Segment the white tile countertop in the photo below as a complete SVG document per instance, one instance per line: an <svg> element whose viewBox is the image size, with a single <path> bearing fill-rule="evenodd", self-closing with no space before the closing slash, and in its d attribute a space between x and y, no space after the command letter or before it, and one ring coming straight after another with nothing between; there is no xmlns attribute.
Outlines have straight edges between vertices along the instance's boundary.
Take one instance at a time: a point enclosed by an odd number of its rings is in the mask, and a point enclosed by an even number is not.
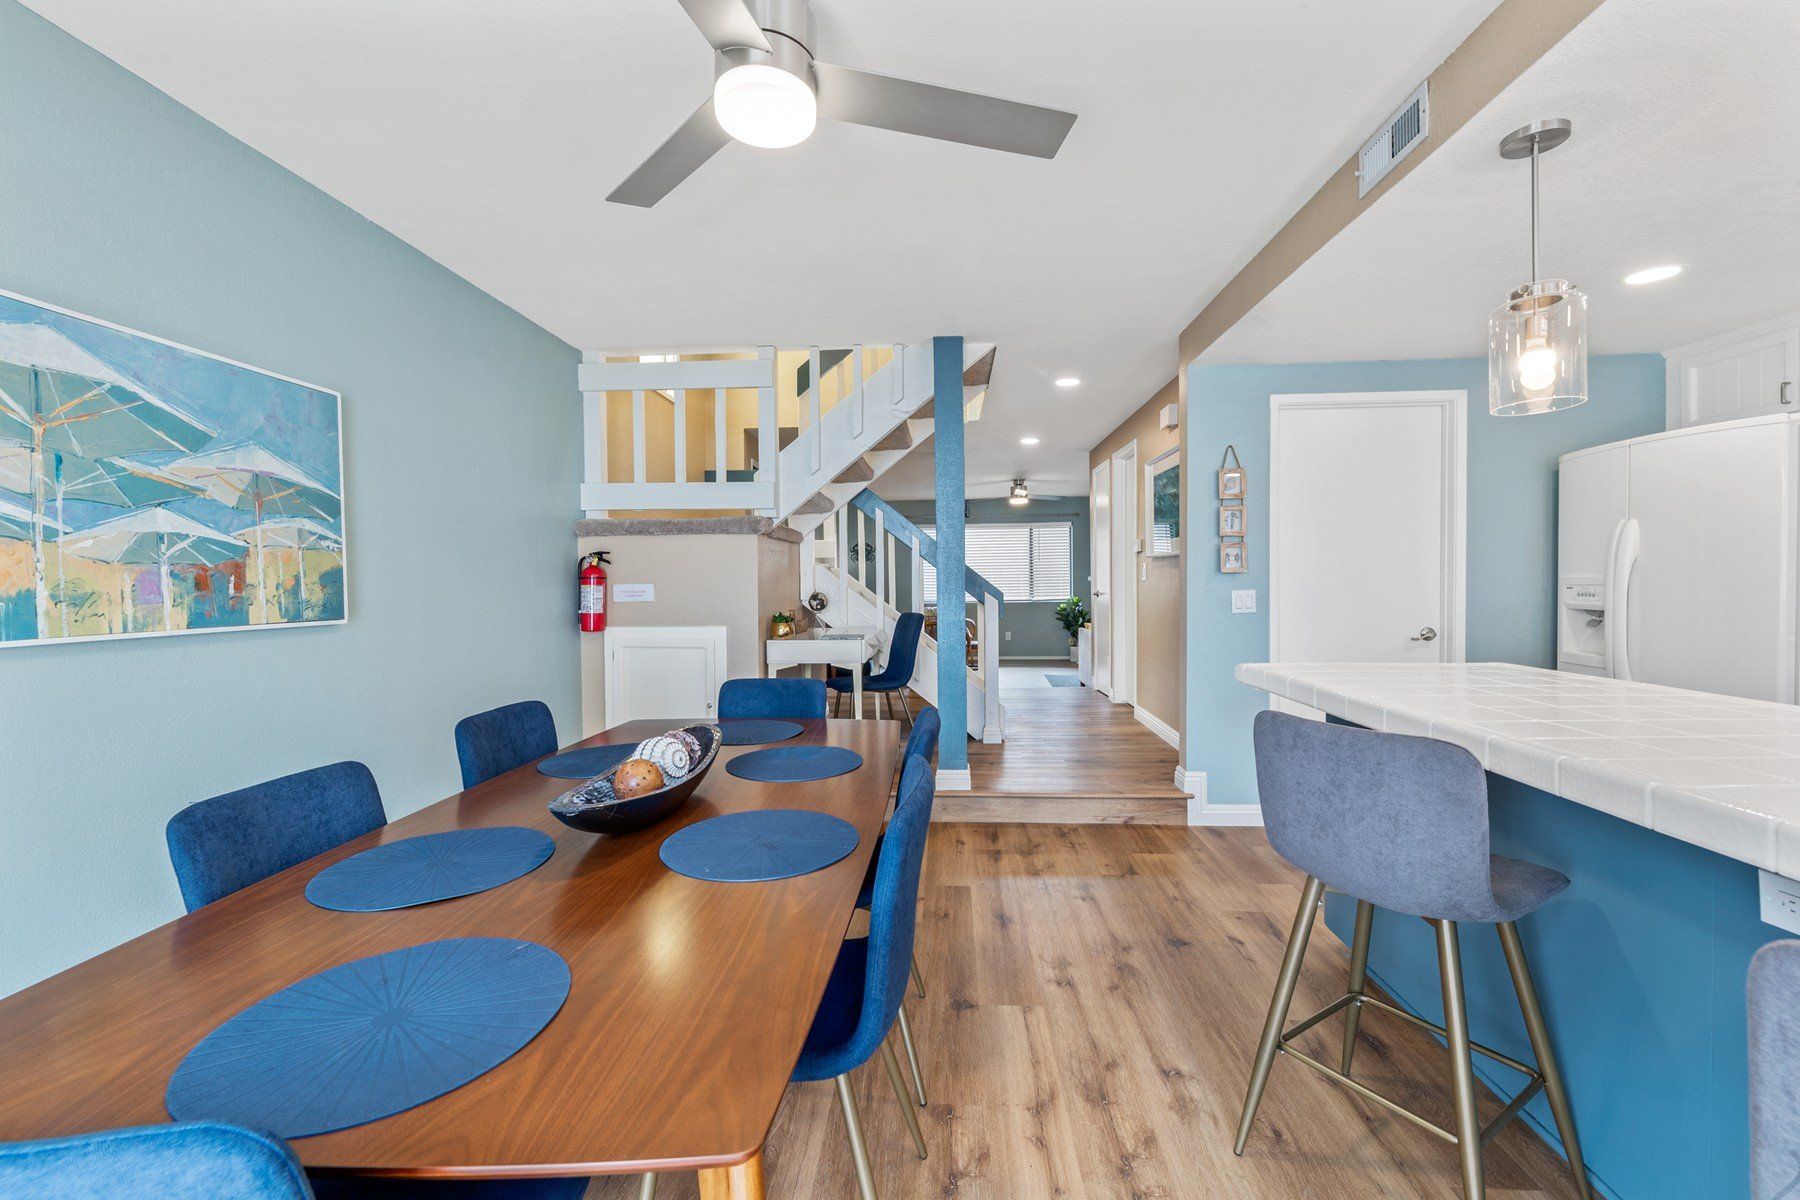
<svg viewBox="0 0 1800 1200"><path fill-rule="evenodd" d="M1470 749L1487 770L1760 868L1800 878L1800 707L1504 664L1281 664L1240 664L1236 676L1243 683L1369 728L1441 739Z"/></svg>

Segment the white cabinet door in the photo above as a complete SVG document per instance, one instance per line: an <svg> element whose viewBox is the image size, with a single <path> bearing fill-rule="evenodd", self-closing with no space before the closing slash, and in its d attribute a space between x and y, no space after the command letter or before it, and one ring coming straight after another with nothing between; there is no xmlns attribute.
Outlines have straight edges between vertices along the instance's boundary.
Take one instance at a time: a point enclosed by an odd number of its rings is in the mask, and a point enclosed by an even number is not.
<svg viewBox="0 0 1800 1200"><path fill-rule="evenodd" d="M1735 419L1800 411L1800 316L1769 323L1669 353L1670 428L1676 428Z"/></svg>
<svg viewBox="0 0 1800 1200"><path fill-rule="evenodd" d="M1093 468L1090 497L1091 572L1094 688L1102 694L1110 695L1113 684L1113 553L1112 549L1113 527L1110 511L1112 492L1112 467L1110 459Z"/></svg>
<svg viewBox="0 0 1800 1200"><path fill-rule="evenodd" d="M613 627L606 632L605 725L614 726L638 719L691 719L715 717L718 691L724 677L726 629L722 627Z"/></svg>
<svg viewBox="0 0 1800 1200"><path fill-rule="evenodd" d="M1630 515L1636 534L1623 545L1609 603L1608 623L1625 610L1623 677L1681 688L1792 703L1794 694L1795 423L1767 420L1643 439L1630 445Z"/></svg>

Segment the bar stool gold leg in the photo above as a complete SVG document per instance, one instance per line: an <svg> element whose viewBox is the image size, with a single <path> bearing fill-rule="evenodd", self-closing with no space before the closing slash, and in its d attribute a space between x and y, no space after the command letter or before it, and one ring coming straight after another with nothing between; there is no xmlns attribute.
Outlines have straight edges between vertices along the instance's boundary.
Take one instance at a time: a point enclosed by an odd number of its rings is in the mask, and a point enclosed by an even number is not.
<svg viewBox="0 0 1800 1200"><path fill-rule="evenodd" d="M834 1078L841 1109L845 1117L861 1200L878 1200L873 1173L848 1073Z"/></svg>
<svg viewBox="0 0 1800 1200"><path fill-rule="evenodd" d="M1308 875L1291 929L1261 1040L1254 1060L1233 1154L1242 1154L1276 1054L1293 996L1318 905L1324 890L1324 882Z"/></svg>
<svg viewBox="0 0 1800 1200"><path fill-rule="evenodd" d="M884 1063L896 1096L902 1110L920 1160L928 1158L926 1146L913 1104L913 1099L906 1086L890 1036L882 1041L881 1048Z"/></svg>
<svg viewBox="0 0 1800 1200"><path fill-rule="evenodd" d="M1497 926L1503 949L1539 1070L1544 1079L1544 1090L1555 1120L1581 1200L1591 1200L1591 1192L1580 1147L1572 1110L1554 1053L1519 934L1514 922L1504 922Z"/></svg>
<svg viewBox="0 0 1800 1200"><path fill-rule="evenodd" d="M640 1177L639 1200L655 1200L657 1189L657 1174L650 1172L646 1172Z"/></svg>
<svg viewBox="0 0 1800 1200"><path fill-rule="evenodd" d="M1485 1200L1485 1184L1483 1170L1481 1128L1478 1118L1456 922L1444 920L1435 921L1446 1032L1452 1066L1456 1115L1457 1145L1461 1162L1465 1200Z"/></svg>
<svg viewBox="0 0 1800 1200"><path fill-rule="evenodd" d="M910 971L912 980L918 997L922 999L926 996L920 972L918 968L915 952L911 960Z"/></svg>
<svg viewBox="0 0 1800 1200"><path fill-rule="evenodd" d="M915 1086L918 1106L924 1107L927 1103L920 1064L903 1004L898 1011L897 1022Z"/></svg>
<svg viewBox="0 0 1800 1200"><path fill-rule="evenodd" d="M1348 987L1349 994L1359 997L1364 993L1374 908L1370 902L1358 900L1351 953ZM1341 1057L1341 1072L1350 1075L1359 1026L1361 1003L1353 1003L1346 1008Z"/></svg>

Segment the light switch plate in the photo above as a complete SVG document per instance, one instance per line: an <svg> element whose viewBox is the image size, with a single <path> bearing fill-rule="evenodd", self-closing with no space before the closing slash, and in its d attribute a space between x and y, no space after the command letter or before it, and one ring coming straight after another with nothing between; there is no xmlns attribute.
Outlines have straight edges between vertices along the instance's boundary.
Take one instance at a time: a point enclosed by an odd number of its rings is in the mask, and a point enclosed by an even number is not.
<svg viewBox="0 0 1800 1200"><path fill-rule="evenodd" d="M1231 611L1235 614L1255 613L1257 609L1257 592L1253 589L1233 590L1231 594Z"/></svg>
<svg viewBox="0 0 1800 1200"><path fill-rule="evenodd" d="M1765 870L1759 870L1759 887L1762 921L1793 933L1800 933L1800 882Z"/></svg>

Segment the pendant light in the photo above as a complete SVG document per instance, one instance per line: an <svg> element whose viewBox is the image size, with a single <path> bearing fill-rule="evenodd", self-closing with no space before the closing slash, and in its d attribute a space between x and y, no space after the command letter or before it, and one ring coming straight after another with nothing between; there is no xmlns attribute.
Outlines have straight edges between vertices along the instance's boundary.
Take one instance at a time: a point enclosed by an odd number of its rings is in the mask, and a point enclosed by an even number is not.
<svg viewBox="0 0 1800 1200"><path fill-rule="evenodd" d="M1500 144L1500 155L1507 160L1530 159L1531 176L1531 281L1519 286L1491 315L1489 324L1490 414L1510 416L1552 412L1586 403L1588 396L1587 363L1587 301L1584 294L1565 279L1538 277L1539 156L1567 141L1573 129L1567 118L1536 122L1511 133Z"/></svg>
<svg viewBox="0 0 1800 1200"><path fill-rule="evenodd" d="M1009 504L1016 506L1021 506L1029 503L1030 497L1028 485L1022 477L1014 480L1011 486L1009 497Z"/></svg>

